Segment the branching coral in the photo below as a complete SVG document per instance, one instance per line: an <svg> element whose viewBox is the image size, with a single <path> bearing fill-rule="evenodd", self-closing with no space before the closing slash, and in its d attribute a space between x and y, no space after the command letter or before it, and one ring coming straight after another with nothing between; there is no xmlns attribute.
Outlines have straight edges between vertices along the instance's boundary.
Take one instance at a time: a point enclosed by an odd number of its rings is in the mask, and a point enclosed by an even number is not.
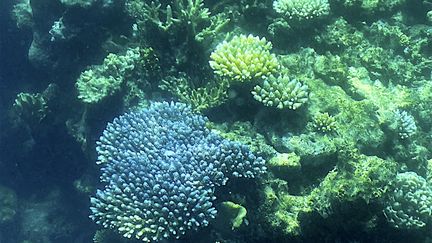
<svg viewBox="0 0 432 243"><path fill-rule="evenodd" d="M129 96L137 96L139 91L140 86L149 81L144 80L151 70L147 69L156 69L157 67L154 60L149 61L149 59L157 59L152 53L151 48L129 48L124 55L110 53L104 60L103 64L95 66L82 72L76 83L76 87L78 91L78 98L85 103L90 104L98 103L107 97L112 96L126 85L129 91L127 99L133 99Z"/></svg>
<svg viewBox="0 0 432 243"><path fill-rule="evenodd" d="M230 79L233 82L244 82L267 77L278 69L278 62L275 55L270 53L272 46L273 45L264 38L261 38L250 35L238 35L240 36L235 36L229 41L224 41L218 45L211 55L210 66L218 76Z"/></svg>
<svg viewBox="0 0 432 243"><path fill-rule="evenodd" d="M384 211L388 220L393 226L397 228L412 229L424 227L432 218L432 192L430 184L425 179L413 172L405 172L397 174L393 191L391 192L390 199L387 203L388 205Z"/></svg>
<svg viewBox="0 0 432 243"><path fill-rule="evenodd" d="M151 1L151 3L146 3L145 1L135 0L126 0L126 9L129 15L136 20L135 31L137 31L139 35L143 35L150 26L154 26L158 29L167 34L175 33L174 29L183 31L187 29L187 35L199 42L201 42L219 32L221 28L229 22L229 18L224 18L219 14L212 16L208 8L205 7L203 0L177 0L171 1L173 4L163 4L159 1Z"/></svg>
<svg viewBox="0 0 432 243"><path fill-rule="evenodd" d="M277 77L271 76L260 85L255 86L252 92L255 99L267 106L272 106L281 109L285 108L294 110L298 108L308 101L308 86L302 83L295 79L292 79L286 75Z"/></svg>
<svg viewBox="0 0 432 243"><path fill-rule="evenodd" d="M330 8L329 2L326 0L277 0L273 2L273 7L275 11L283 16L288 19L301 20L306 20L324 16L329 14Z"/></svg>
<svg viewBox="0 0 432 243"><path fill-rule="evenodd" d="M228 87L228 83L223 81L211 81L206 84L202 87L195 88L192 82L189 79L191 78L184 75L180 75L179 77L174 77L170 76L163 80L159 87L162 89L170 92L179 98L180 101L188 104L192 106L195 110L200 111L220 105L227 100L228 96L227 91Z"/></svg>
<svg viewBox="0 0 432 243"><path fill-rule="evenodd" d="M336 119L332 116L326 112L324 113L320 113L316 115L315 116L313 121L311 125L314 130L323 133L328 134L336 132L337 128L337 126Z"/></svg>
<svg viewBox="0 0 432 243"><path fill-rule="evenodd" d="M395 129L401 139L406 139L413 136L417 131L417 126L416 126L414 117L407 112L402 110L397 109L399 110L394 111L394 118L393 129Z"/></svg>
<svg viewBox="0 0 432 243"><path fill-rule="evenodd" d="M206 118L193 113L189 107L180 103L153 103L149 108L138 112L126 114L116 119L108 125L97 145L98 163L103 165L101 180L105 185L104 190L99 190L91 200L92 219L107 228L115 228L127 238L135 237L144 241L155 241L167 238L179 238L189 230L208 225L209 221L216 216L216 210L213 205L215 187L222 185L231 177L253 178L266 170L263 159L252 154L245 145L223 139L205 127Z"/></svg>

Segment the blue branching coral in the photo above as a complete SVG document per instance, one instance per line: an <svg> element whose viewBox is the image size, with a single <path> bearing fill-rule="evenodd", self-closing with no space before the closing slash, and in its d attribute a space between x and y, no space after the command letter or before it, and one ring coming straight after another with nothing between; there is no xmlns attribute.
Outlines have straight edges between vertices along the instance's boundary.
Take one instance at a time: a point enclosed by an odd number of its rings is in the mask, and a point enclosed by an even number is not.
<svg viewBox="0 0 432 243"><path fill-rule="evenodd" d="M216 214L216 210L213 205L215 187L225 184L230 177L240 177L253 178L266 170L263 159L252 154L247 146L222 138L205 127L207 118L193 113L190 107L181 103L165 103L154 103L147 109L122 115L109 124L97 144L98 163L103 165L101 180L105 185L105 189L97 191L96 196L91 199L91 218L106 228L115 228L127 238L133 237L146 241L156 241L166 238L180 238L186 231L207 225Z"/></svg>

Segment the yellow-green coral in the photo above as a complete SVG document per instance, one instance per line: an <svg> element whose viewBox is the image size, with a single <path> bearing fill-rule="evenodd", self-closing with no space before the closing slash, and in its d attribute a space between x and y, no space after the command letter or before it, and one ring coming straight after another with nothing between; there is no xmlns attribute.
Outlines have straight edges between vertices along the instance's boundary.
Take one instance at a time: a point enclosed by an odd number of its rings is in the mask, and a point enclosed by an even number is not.
<svg viewBox="0 0 432 243"><path fill-rule="evenodd" d="M97 71L90 69L82 72L76 84L78 91L78 98L85 103L97 103L106 97L111 95L120 89L120 86L124 79L119 78L115 78L111 76L105 76Z"/></svg>
<svg viewBox="0 0 432 243"><path fill-rule="evenodd" d="M266 77L273 73L277 70L279 65L276 56L270 53L272 46L272 44L264 38L261 38L250 35L238 35L240 36L235 36L229 41L224 41L218 45L211 55L210 66L218 76L229 78L233 82L245 82Z"/></svg>
<svg viewBox="0 0 432 243"><path fill-rule="evenodd" d="M312 128L316 131L323 133L332 133L336 132L337 128L337 126L336 119L332 116L326 112L324 113L320 113L316 115L315 115L314 119L312 123Z"/></svg>
<svg viewBox="0 0 432 243"><path fill-rule="evenodd" d="M255 86L252 92L255 99L267 106L271 106L276 107L280 109L288 108L293 110L297 109L308 101L308 86L302 83L295 79L291 79L286 75L277 77L271 76L260 85Z"/></svg>

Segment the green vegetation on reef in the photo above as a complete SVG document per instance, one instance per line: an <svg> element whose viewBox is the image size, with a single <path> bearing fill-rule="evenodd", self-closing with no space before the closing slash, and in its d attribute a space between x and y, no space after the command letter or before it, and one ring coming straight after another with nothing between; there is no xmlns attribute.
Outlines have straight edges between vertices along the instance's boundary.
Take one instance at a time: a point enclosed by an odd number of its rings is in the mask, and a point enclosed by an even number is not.
<svg viewBox="0 0 432 243"><path fill-rule="evenodd" d="M118 216L131 232L138 228L147 240L145 230L151 230L155 240L165 231L168 239L183 231L186 242L399 242L399 238L411 239L415 242L426 242L431 239L432 213L432 37L431 25L432 7L430 1L385 0L227 0L221 1L199 0L103 0L99 1L67 0L18 0L11 12L18 27L34 34L28 55L35 68L49 74L52 82L44 92L38 91L48 83L38 85L30 82L24 90L18 91L9 113L13 126L25 128L27 134L50 133L48 120L63 128L83 150L82 174L70 182L81 196L95 195L96 177L94 142L107 122L127 111L136 111L156 101L181 102L191 107L194 115L205 116L207 129L225 139L245 145L257 156L266 160L266 173L248 181L244 178L218 182L226 187L211 191L217 199L215 206L220 214L200 225L194 221L177 231L171 231L162 222L182 221L183 219L168 220L159 212L150 212L161 228L141 229L147 220L132 214ZM10 189L0 187L4 208L0 213L1 225L13 221L18 198ZM109 229L99 230L94 234L94 243L132 242ZM209 185L205 180L190 180L196 174L186 171L177 180L189 180L192 189ZM214 168L211 150L198 154L209 169ZM140 205L132 191L140 178L128 190L121 193L131 197L125 199L129 204ZM117 179L121 182L127 174L105 179L115 198L121 194L109 181ZM130 146L143 151L154 142L136 140ZM198 135L187 126L177 131L157 130L158 134L173 132ZM51 102L54 86L62 98L62 102ZM120 203L109 210L134 212ZM168 162L178 151L171 151L159 156ZM154 187L170 196L183 199L183 195L171 195L167 190ZM105 218L106 214L101 206L99 214ZM124 136L120 127L115 135ZM164 205L165 212L171 205Z"/></svg>

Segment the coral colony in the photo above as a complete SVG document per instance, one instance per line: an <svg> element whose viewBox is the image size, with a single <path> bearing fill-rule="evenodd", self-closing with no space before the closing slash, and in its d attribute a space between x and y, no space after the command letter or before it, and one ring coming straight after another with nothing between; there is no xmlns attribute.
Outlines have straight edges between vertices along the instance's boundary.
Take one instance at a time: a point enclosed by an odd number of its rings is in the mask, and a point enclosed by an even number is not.
<svg viewBox="0 0 432 243"><path fill-rule="evenodd" d="M107 228L115 228L126 237L135 237L144 241L157 240L165 238L178 238L189 230L208 225L209 221L217 215L213 203L215 199L214 188L225 184L228 179L234 177L252 178L266 171L263 159L252 154L246 146L220 137L205 127L206 118L193 112L186 104L162 102L164 103L154 103L147 109L122 115L109 124L97 144L98 163L102 165L101 181L105 184L105 189L97 191L96 196L91 199L92 219Z"/></svg>

